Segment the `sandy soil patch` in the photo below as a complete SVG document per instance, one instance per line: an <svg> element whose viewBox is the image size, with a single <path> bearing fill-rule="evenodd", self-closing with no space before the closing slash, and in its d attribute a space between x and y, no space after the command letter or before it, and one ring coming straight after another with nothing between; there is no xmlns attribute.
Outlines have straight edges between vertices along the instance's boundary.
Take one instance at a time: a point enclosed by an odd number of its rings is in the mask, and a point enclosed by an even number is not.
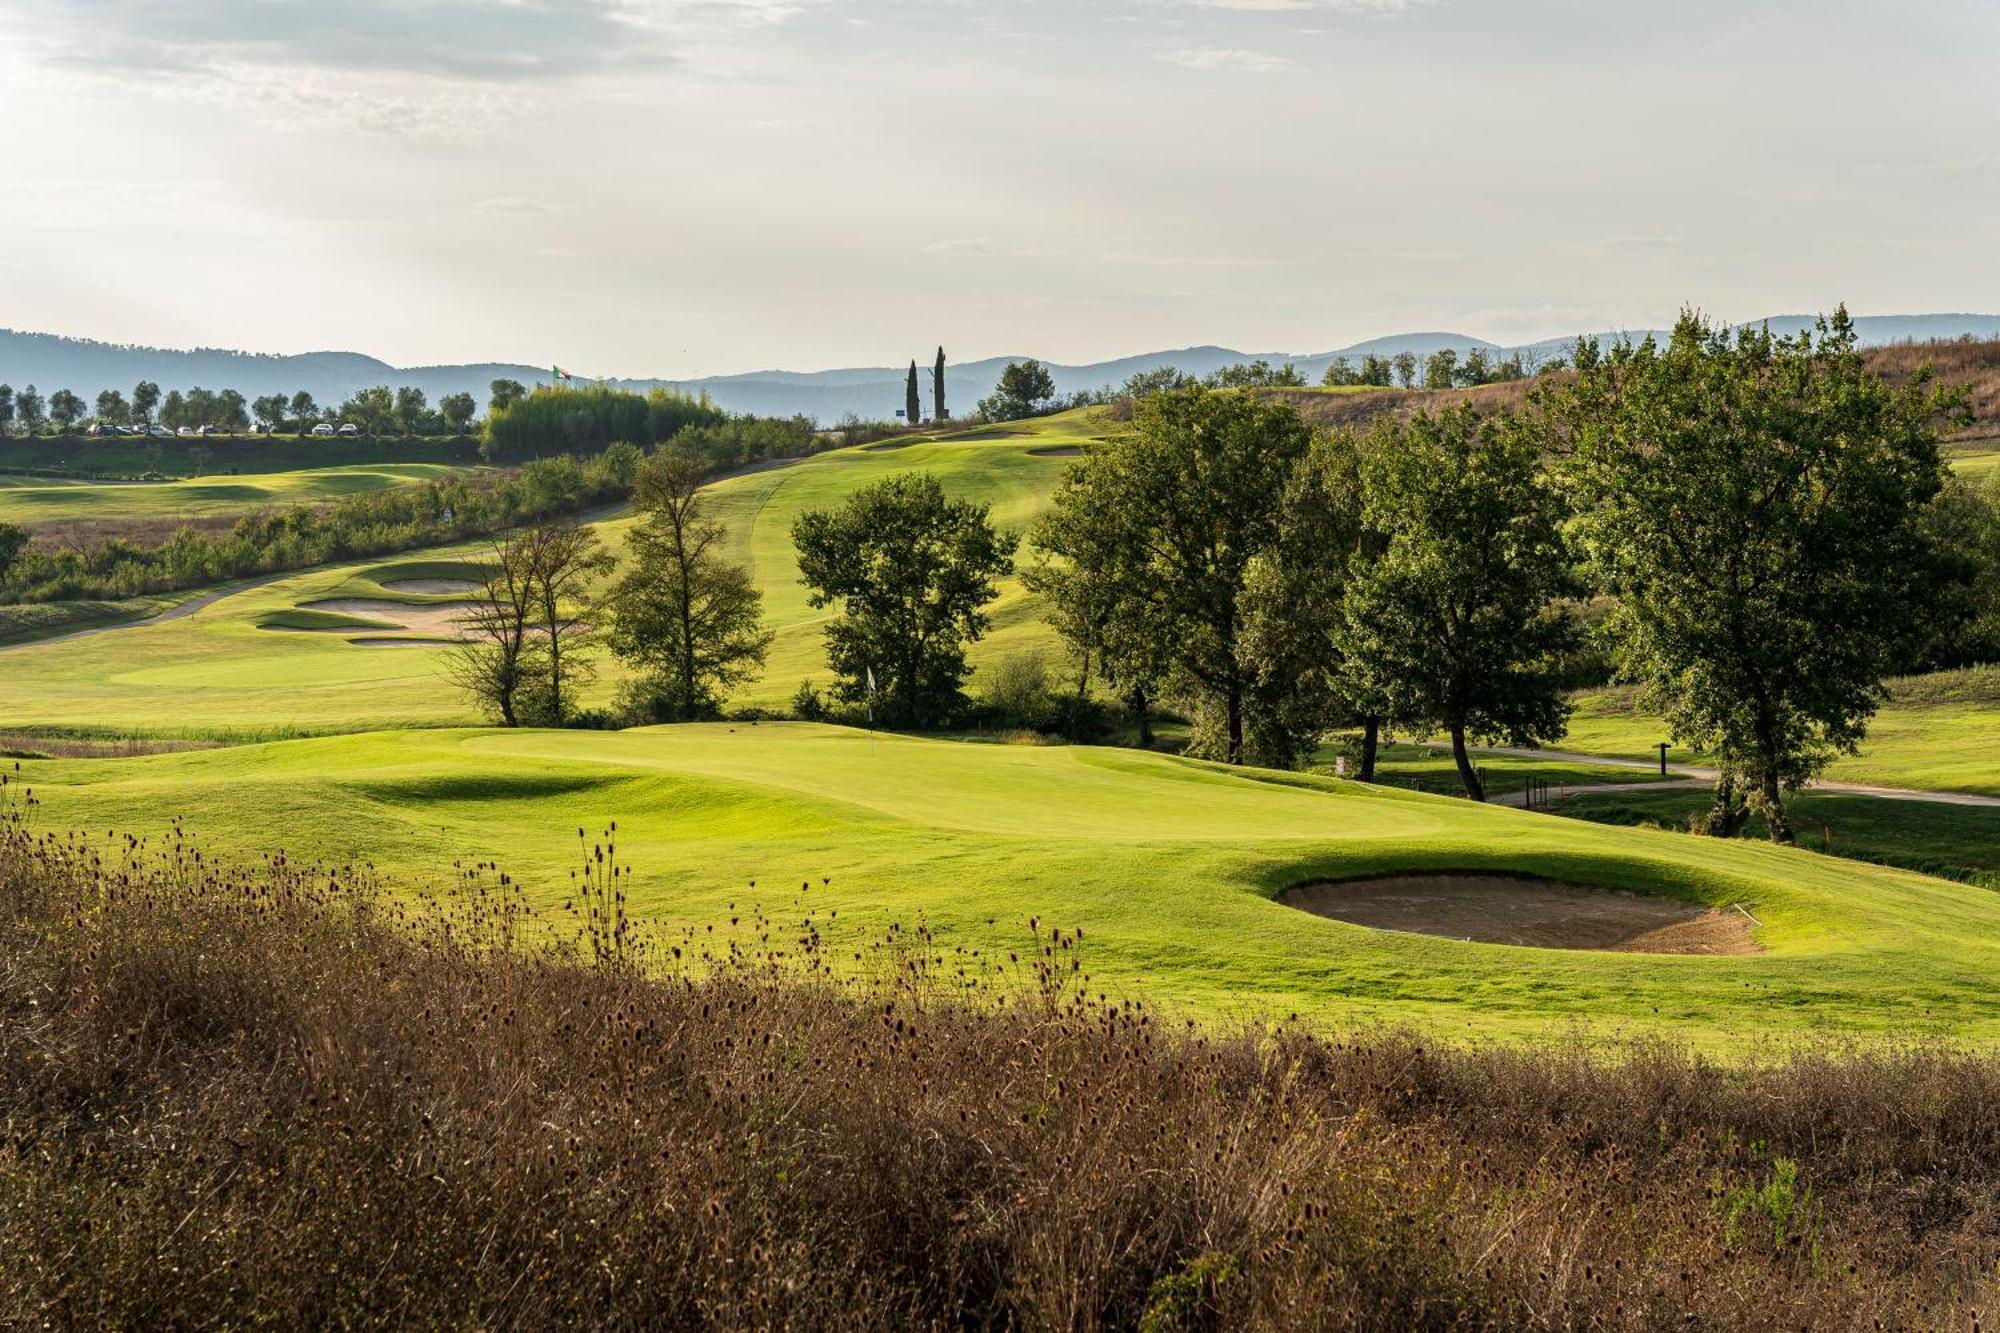
<svg viewBox="0 0 2000 1333"><path fill-rule="evenodd" d="M380 585L389 591L413 595L446 595L459 596L479 591L482 585L474 580L451 578L411 578L384 582Z"/></svg>
<svg viewBox="0 0 2000 1333"><path fill-rule="evenodd" d="M418 605L370 598L333 598L300 604L300 609L358 616L387 623L410 631L447 639L459 637L458 619L470 610L472 604L464 602L435 603Z"/></svg>
<svg viewBox="0 0 2000 1333"><path fill-rule="evenodd" d="M1455 939L1531 947L1706 955L1738 955L1760 952L1749 933L1750 921L1739 912L1710 909L1667 898L1571 886L1527 877L1485 874L1422 874L1300 885L1280 895L1281 903L1320 915L1381 930L1409 932Z"/></svg>

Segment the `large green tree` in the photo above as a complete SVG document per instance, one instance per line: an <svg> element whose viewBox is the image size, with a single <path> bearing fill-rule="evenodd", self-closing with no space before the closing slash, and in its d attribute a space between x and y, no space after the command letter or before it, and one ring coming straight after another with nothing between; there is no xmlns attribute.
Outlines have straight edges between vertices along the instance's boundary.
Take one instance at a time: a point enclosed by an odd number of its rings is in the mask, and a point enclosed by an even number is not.
<svg viewBox="0 0 2000 1333"><path fill-rule="evenodd" d="M1775 337L1766 329L1722 330L1687 311L1666 343L1579 348L1579 375L1540 394L1552 447L1567 453L1582 545L1616 603L1611 619L1623 669L1663 711L1674 739L1719 757L1720 774L1709 826L1720 835L1738 831L1751 805L1762 810L1774 840L1791 840L1782 796L1858 745L1884 692L1882 682L1928 617L1943 571L1922 530L1921 515L1943 483L1939 429L1963 410L1960 396L1938 390L1924 374L1893 389L1864 365L1845 308L1798 337Z"/></svg>
<svg viewBox="0 0 2000 1333"><path fill-rule="evenodd" d="M840 508L802 514L792 527L802 578L814 607L839 606L839 613L825 630L830 662L838 676L837 694L850 702L871 702L879 719L893 726L926 727L941 725L963 704L967 646L980 638L991 623L984 609L997 592L996 580L1012 572L1017 536L995 531L986 504L948 500L934 475L907 472L854 492Z"/></svg>
<svg viewBox="0 0 2000 1333"><path fill-rule="evenodd" d="M83 398L66 388L56 391L49 398L48 411L50 419L59 431L66 432L72 430L88 411Z"/></svg>
<svg viewBox="0 0 2000 1333"><path fill-rule="evenodd" d="M1242 763L1260 669L1243 641L1248 611L1244 601L1254 563L1275 554L1282 530L1286 487L1312 440L1311 430L1292 407L1253 396L1195 386L1158 393L1135 404L1134 427L1071 470L1055 496L1055 514L1043 528L1042 542L1053 555L1071 557L1092 542L1113 553L1089 566L1115 585L1101 595L1118 605L1119 624L1139 629L1151 640L1141 657L1165 663L1170 691L1197 717L1196 749L1233 763Z"/></svg>
<svg viewBox="0 0 2000 1333"><path fill-rule="evenodd" d="M1485 791L1468 753L1468 741L1536 745L1562 735L1569 710L1561 689L1561 665L1579 633L1563 598L1575 591L1562 533L1562 497L1543 467L1535 433L1509 417L1482 417L1468 406L1379 424L1363 448L1360 465L1367 527L1382 537L1380 557L1359 569L1345 591L1343 654L1355 685L1406 724L1446 730L1466 795L1483 801Z"/></svg>
<svg viewBox="0 0 2000 1333"><path fill-rule="evenodd" d="M641 673L625 692L632 712L650 721L678 721L715 715L729 690L760 675L773 634L762 626L762 596L746 567L725 560L720 547L724 529L707 516L702 499L703 463L691 453L669 447L649 458L638 473L635 499L643 517L627 538L632 563L612 592L611 650Z"/></svg>
<svg viewBox="0 0 2000 1333"><path fill-rule="evenodd" d="M980 401L977 408L980 415L990 420L1013 420L1033 416L1043 411L1057 392L1051 372L1039 360L1031 359L1009 363L1003 370L994 393Z"/></svg>
<svg viewBox="0 0 2000 1333"><path fill-rule="evenodd" d="M135 385L131 400L133 416L139 425L150 425L155 411L160 401L161 393L158 384L150 381L140 381Z"/></svg>

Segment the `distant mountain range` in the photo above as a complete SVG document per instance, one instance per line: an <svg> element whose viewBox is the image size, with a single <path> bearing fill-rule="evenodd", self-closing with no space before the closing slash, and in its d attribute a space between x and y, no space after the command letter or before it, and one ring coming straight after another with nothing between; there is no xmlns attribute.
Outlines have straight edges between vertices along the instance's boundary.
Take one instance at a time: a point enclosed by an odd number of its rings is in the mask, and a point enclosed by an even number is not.
<svg viewBox="0 0 2000 1333"><path fill-rule="evenodd" d="M357 390L379 384L418 386L434 403L444 395L469 390L484 408L491 380L508 377L530 385L551 381L551 368L502 363L399 367L360 353L335 351L281 355L204 348L177 350L115 344L57 335L0 330L0 382L37 386L45 395L59 388L73 389L88 401L105 386L128 391L138 380L153 380L165 390L198 386L237 389L248 397L306 389L323 405L335 404ZM866 367L807 372L773 370L689 379L614 380L610 382L642 391L662 385L708 394L726 410L779 416L806 415L828 425L849 414L868 419L892 418L903 402L906 367ZM1451 332L1415 332L1382 337L1326 352L1305 355L1243 351L1215 346L1168 350L1084 365L1048 364L1060 393L1118 385L1131 375L1170 365L1195 376L1258 359L1294 365L1315 384L1335 358L1410 352L1421 358L1446 348L1483 350L1503 357L1517 350L1537 359L1567 350L1575 336L1513 347ZM2000 316L1968 313L1858 317L1856 327L1865 344L1971 337L2000 338ZM947 408L962 416L993 391L1002 369L1019 356L990 358L947 366ZM1774 332L1790 333L1811 325L1813 316L1787 315L1767 319ZM919 357L929 410L928 355ZM1602 337L1643 336L1649 330L1606 331Z"/></svg>

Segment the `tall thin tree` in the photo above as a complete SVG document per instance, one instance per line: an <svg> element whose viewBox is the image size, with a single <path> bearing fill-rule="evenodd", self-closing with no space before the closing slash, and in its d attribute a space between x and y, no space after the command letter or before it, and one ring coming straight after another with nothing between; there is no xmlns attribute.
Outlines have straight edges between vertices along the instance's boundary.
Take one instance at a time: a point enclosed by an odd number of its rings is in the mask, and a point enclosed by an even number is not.
<svg viewBox="0 0 2000 1333"><path fill-rule="evenodd" d="M935 421L942 422L949 419L945 398L945 377L946 357L944 349L940 346L937 351L933 371L933 416Z"/></svg>
<svg viewBox="0 0 2000 1333"><path fill-rule="evenodd" d="M918 425L921 420L921 405L917 364L913 359L908 372L906 387L906 407L905 414L907 422L911 425Z"/></svg>

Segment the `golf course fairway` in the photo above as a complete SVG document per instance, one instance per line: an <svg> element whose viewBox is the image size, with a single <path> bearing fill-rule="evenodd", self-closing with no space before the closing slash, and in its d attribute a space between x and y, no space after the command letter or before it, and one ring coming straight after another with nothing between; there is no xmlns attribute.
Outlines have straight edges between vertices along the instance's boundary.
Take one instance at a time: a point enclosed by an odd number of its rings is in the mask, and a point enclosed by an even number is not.
<svg viewBox="0 0 2000 1333"><path fill-rule="evenodd" d="M393 884L424 890L452 885L456 865L491 860L516 877L547 920L558 923L580 843L616 820L618 859L631 866L631 912L669 932L727 926L756 904L780 927L797 919L800 884L837 951L863 950L893 924L928 923L942 948L984 949L988 958L1026 943L1028 920L1083 930L1092 989L1162 1004L1177 1015L1225 1023L1289 1018L1329 1031L1357 1024L1413 1024L1453 1039L1551 1037L1582 1029L1614 1036L1662 1035L1723 1051L1809 1036L2000 1038L2000 896L1982 889L1796 850L1613 827L1326 779L1210 765L1125 749L981 744L885 735L806 723L719 723L613 732L426 730L357 734L115 760L24 760L17 777L35 790L37 825L160 836L176 817L204 850L241 861L280 851L317 862L373 862ZM1674 898L1742 916L1756 951L1733 956L1681 956L1485 944L1343 924L1273 901L1295 884L1370 876L1481 870Z"/></svg>

